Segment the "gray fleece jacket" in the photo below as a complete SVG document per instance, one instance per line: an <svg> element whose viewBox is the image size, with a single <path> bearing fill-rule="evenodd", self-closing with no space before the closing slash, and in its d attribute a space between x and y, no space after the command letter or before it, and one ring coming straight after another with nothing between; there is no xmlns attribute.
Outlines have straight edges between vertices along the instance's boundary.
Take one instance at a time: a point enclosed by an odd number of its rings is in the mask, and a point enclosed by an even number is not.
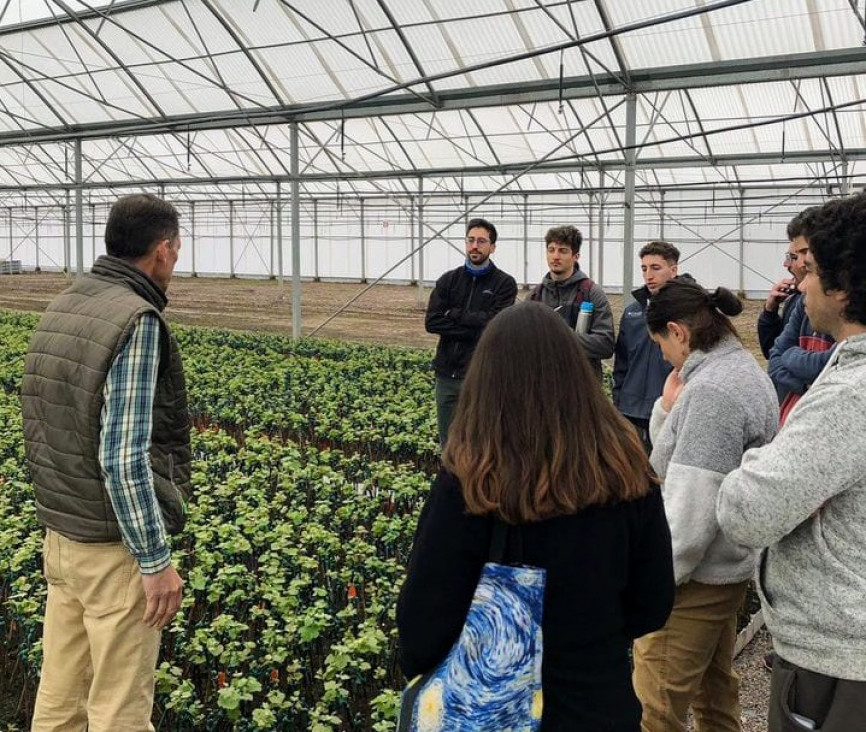
<svg viewBox="0 0 866 732"><path fill-rule="evenodd" d="M717 504L719 524L732 541L762 550L758 579L764 617L779 655L798 666L833 677L866 682L866 333L840 343L829 363L791 413L775 441L744 456L742 466L727 477L721 488Z"/></svg>
<svg viewBox="0 0 866 732"><path fill-rule="evenodd" d="M754 573L758 551L729 540L721 533L716 517L717 492L725 476L739 466L745 449L768 443L776 433L778 421L778 403L775 390L769 378L736 338L729 336L709 351L693 351L679 373L685 385L669 414L663 410L660 397L655 403L650 422L650 433L653 444L651 463L663 482L662 492L672 539L675 578L678 585L692 580L713 585L731 584L747 580Z"/></svg>

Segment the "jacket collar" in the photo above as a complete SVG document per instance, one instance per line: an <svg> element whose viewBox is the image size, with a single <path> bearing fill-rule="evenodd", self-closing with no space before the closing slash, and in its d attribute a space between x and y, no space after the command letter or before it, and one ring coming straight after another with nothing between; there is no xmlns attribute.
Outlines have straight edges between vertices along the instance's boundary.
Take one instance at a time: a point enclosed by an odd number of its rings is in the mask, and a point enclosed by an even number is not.
<svg viewBox="0 0 866 732"><path fill-rule="evenodd" d="M547 289L553 291L560 289L571 287L580 281L586 279L587 275L578 267L576 265L575 270L571 276L565 280L559 281L554 281L549 272L545 274L542 280L542 286Z"/></svg>
<svg viewBox="0 0 866 732"><path fill-rule="evenodd" d="M91 274L100 277L123 283L151 304L160 312L164 311L168 301L165 293L149 276L129 262L123 259L109 255L100 255L94 263L91 269Z"/></svg>

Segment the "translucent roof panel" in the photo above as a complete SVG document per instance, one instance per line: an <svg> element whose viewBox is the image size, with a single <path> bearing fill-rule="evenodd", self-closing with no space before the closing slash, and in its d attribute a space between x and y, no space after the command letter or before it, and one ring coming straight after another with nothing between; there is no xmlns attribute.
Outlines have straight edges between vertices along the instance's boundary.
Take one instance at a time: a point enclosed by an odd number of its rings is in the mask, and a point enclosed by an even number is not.
<svg viewBox="0 0 866 732"><path fill-rule="evenodd" d="M324 0L293 2L281 0L122 0L94 5L68 0L9 0L0 3L0 191L34 191L73 184L75 138L81 140L85 188L162 185L271 187L290 178L290 123L298 120L303 191L411 192L423 177L425 188L458 191L492 185L527 191L622 184L626 154L627 94L635 95L637 171L644 186L729 185L790 179L796 169L804 181L839 177L838 168L866 157L866 55L862 4L839 0L753 0L719 6L715 0L600 0L581 2L561 0Z"/></svg>

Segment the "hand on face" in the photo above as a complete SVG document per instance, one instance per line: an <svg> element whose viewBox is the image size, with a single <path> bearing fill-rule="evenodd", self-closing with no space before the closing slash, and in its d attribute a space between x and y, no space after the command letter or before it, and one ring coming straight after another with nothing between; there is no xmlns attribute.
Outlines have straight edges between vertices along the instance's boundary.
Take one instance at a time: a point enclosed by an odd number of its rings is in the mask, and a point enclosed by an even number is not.
<svg viewBox="0 0 866 732"><path fill-rule="evenodd" d="M774 284L770 291L764 307L769 312L775 312L781 303L785 301L797 289L797 281L792 277L780 279Z"/></svg>
<svg viewBox="0 0 866 732"><path fill-rule="evenodd" d="M675 369L669 373L664 385L662 396L662 407L666 412L670 412L681 393L685 385L681 378L679 369Z"/></svg>

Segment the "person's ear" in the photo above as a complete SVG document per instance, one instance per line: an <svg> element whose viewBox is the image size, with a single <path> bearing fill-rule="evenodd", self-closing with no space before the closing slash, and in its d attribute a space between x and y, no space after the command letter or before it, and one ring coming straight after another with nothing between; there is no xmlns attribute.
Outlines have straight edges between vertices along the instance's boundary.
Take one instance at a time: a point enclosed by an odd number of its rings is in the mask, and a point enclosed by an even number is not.
<svg viewBox="0 0 866 732"><path fill-rule="evenodd" d="M168 252L170 245L170 239L161 239L157 244L155 251L156 256L157 260L161 263L167 261L168 257Z"/></svg>
<svg viewBox="0 0 866 732"><path fill-rule="evenodd" d="M682 324L672 321L667 323L667 328L669 335L675 339L677 343L682 344L688 343L688 331Z"/></svg>

